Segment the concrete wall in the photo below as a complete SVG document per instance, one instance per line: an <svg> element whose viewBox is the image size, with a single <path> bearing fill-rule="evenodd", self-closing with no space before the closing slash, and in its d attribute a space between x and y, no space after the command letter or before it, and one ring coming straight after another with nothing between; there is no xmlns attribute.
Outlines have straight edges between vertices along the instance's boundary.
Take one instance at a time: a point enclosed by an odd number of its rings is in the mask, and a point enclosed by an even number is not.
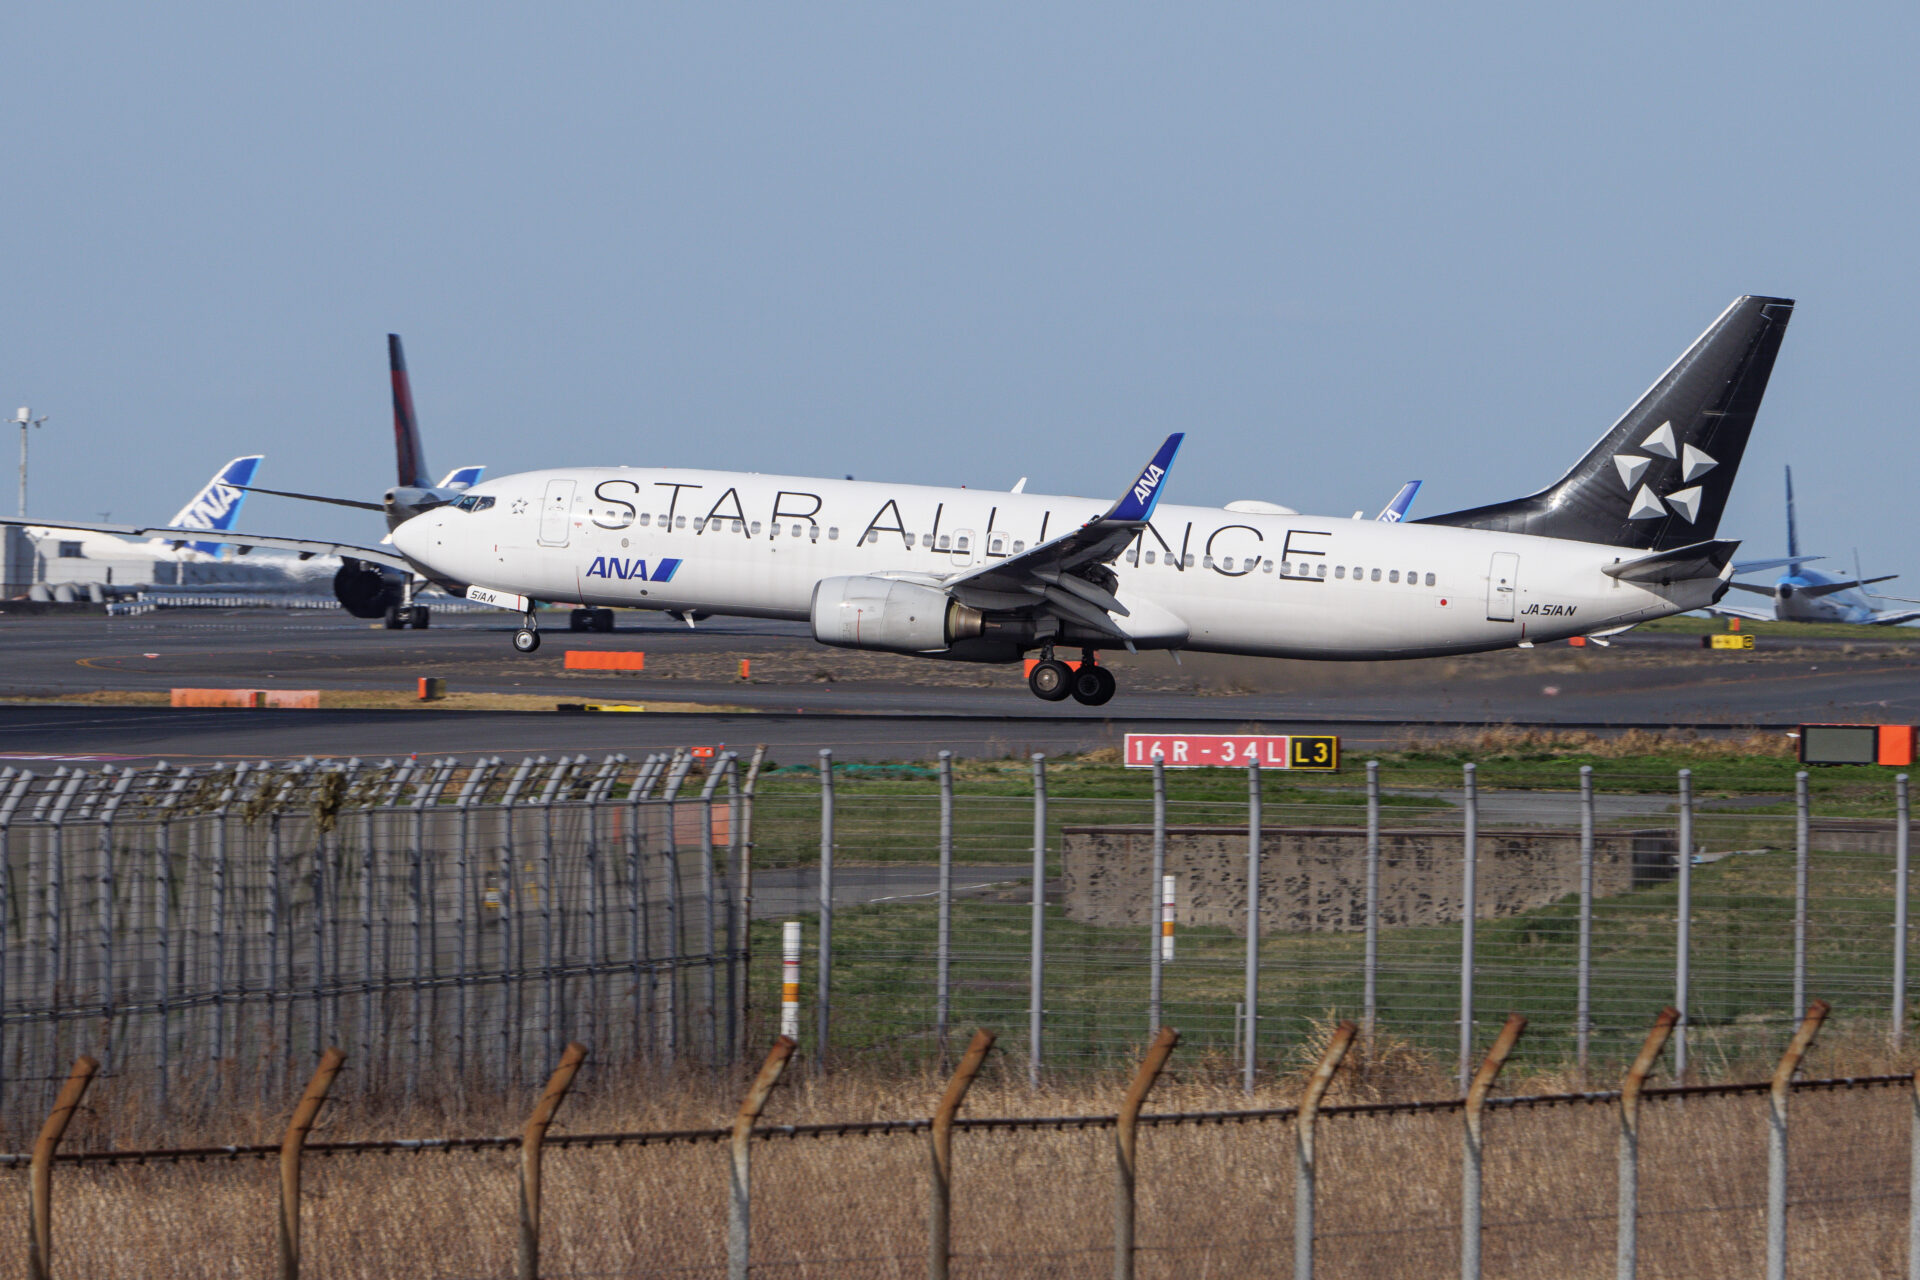
<svg viewBox="0 0 1920 1280"><path fill-rule="evenodd" d="M1265 931L1343 931L1363 928L1366 882L1364 828L1274 828L1263 830L1261 920ZM1066 914L1070 919L1102 926L1146 926L1150 919L1152 830L1147 826L1069 826L1062 832ZM1482 829L1478 839L1478 918L1513 915L1579 892L1579 836L1577 831ZM1445 924L1461 919L1462 838L1457 831L1394 829L1381 831L1379 918L1383 926ZM1182 826L1167 828L1166 870L1177 878L1176 923L1245 929L1247 829ZM1677 845L1671 832L1597 833L1595 840L1595 894L1607 896L1673 878Z"/></svg>

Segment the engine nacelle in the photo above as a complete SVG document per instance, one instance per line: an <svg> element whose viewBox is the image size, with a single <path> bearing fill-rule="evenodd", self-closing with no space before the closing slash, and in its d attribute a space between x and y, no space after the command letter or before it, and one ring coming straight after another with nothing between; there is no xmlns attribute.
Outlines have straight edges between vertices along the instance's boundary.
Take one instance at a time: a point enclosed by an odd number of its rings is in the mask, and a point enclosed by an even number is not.
<svg viewBox="0 0 1920 1280"><path fill-rule="evenodd" d="M333 581L334 593L341 604L352 616L368 619L383 618L390 607L400 605L405 598L404 579L400 573L359 559L344 557Z"/></svg>
<svg viewBox="0 0 1920 1280"><path fill-rule="evenodd" d="M824 579L815 586L810 618L814 636L821 643L842 647L913 654L939 653L983 633L982 612L954 601L942 591L919 584L871 576L846 576Z"/></svg>

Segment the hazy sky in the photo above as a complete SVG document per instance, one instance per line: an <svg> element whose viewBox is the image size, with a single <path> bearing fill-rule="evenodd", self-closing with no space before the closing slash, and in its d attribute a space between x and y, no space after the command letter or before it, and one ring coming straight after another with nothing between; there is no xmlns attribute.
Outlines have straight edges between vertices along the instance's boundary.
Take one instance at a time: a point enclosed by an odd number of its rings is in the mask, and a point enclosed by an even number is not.
<svg viewBox="0 0 1920 1280"><path fill-rule="evenodd" d="M1535 6L969 7L362 5L12 5L5 18L1 401L52 415L34 442L34 514L163 520L228 456L264 451L260 483L374 499L394 479L383 334L404 334L432 465L666 464L992 486L1107 496L1171 429L1190 433L1168 492L1176 502L1266 498L1315 512L1376 511L1404 478L1424 478L1416 516L1523 494L1556 479L1737 293L1764 291L1800 300L1721 535L1781 553L1780 464L1795 464L1807 547L1908 576L1887 589L1920 596L1920 552L1913 548L1916 363L1920 10L1908 5ZM241 523L253 531L374 539L375 515L256 497Z"/></svg>

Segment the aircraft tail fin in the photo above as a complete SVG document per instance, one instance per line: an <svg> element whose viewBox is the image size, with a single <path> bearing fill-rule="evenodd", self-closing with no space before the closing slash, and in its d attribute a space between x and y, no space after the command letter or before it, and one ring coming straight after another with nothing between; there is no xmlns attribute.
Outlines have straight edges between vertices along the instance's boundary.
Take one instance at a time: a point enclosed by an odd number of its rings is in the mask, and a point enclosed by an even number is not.
<svg viewBox="0 0 1920 1280"><path fill-rule="evenodd" d="M1407 482L1376 518L1376 522L1396 523L1403 521L1410 506L1422 483L1419 479Z"/></svg>
<svg viewBox="0 0 1920 1280"><path fill-rule="evenodd" d="M399 485L408 487L427 488L432 486L432 479L424 454L401 339L397 334L388 334Z"/></svg>
<svg viewBox="0 0 1920 1280"><path fill-rule="evenodd" d="M1561 481L1529 497L1424 519L1423 523L1514 532L1650 550L1667 550L1713 540L1795 304L1789 299L1746 295L1734 301Z"/></svg>
<svg viewBox="0 0 1920 1280"><path fill-rule="evenodd" d="M169 522L169 526L176 529L219 531L231 530L245 499L247 489L264 455L251 455L233 459L220 469ZM226 545L218 542L201 541L182 544L190 549L212 556L221 554Z"/></svg>
<svg viewBox="0 0 1920 1280"><path fill-rule="evenodd" d="M478 483L485 470L484 465L461 467L449 472L436 487L443 489L464 489Z"/></svg>

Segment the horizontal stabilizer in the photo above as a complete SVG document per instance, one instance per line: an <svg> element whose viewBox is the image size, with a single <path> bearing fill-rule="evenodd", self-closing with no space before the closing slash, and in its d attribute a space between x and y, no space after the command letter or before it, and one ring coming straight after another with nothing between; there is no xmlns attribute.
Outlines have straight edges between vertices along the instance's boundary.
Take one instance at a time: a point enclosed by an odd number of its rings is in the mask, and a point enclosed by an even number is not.
<svg viewBox="0 0 1920 1280"><path fill-rule="evenodd" d="M1856 579L1794 587L1794 594L1801 597L1818 597L1825 596L1875 583L1893 580L1900 575L1885 575L1880 577L1865 579Z"/></svg>
<svg viewBox="0 0 1920 1280"><path fill-rule="evenodd" d="M1770 622L1776 620L1774 613L1770 610L1747 609L1722 603L1711 607L1708 612L1715 616L1733 617L1751 621Z"/></svg>
<svg viewBox="0 0 1920 1280"><path fill-rule="evenodd" d="M1736 574L1758 573L1799 567L1800 565L1825 558L1817 555L1794 555L1786 557L1766 560L1736 562L1733 569Z"/></svg>
<svg viewBox="0 0 1920 1280"><path fill-rule="evenodd" d="M1721 577L1739 543L1733 540L1714 540L1675 548L1603 567L1603 573L1626 582L1663 585L1676 582Z"/></svg>

